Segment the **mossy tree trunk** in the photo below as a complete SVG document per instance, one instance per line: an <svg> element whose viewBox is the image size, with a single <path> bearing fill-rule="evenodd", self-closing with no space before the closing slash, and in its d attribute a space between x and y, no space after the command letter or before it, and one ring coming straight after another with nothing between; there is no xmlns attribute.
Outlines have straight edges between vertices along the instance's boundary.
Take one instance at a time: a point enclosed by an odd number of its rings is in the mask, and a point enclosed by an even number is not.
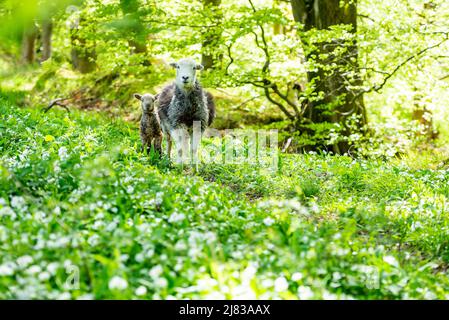
<svg viewBox="0 0 449 320"><path fill-rule="evenodd" d="M146 56L148 52L147 45L148 34L145 26L142 20L142 13L138 11L141 5L139 0L120 0L120 7L125 19L127 19L130 25L124 30L130 38L128 41L129 46L132 48L131 53L134 54L141 54L145 55L145 57L141 64L148 66L151 64L149 59Z"/></svg>
<svg viewBox="0 0 449 320"><path fill-rule="evenodd" d="M75 69L82 73L90 73L95 69L96 65L96 57L95 46L90 43L79 30L80 25L86 23L81 16L79 20L71 26L71 40L72 48L71 53L72 63Z"/></svg>
<svg viewBox="0 0 449 320"><path fill-rule="evenodd" d="M31 64L35 62L36 49L35 47L37 36L38 35L36 25L35 27L34 23L30 26L25 28L22 38L21 59L23 64Z"/></svg>
<svg viewBox="0 0 449 320"><path fill-rule="evenodd" d="M363 95L359 88L362 82L359 76L358 53L356 40L335 39L311 44L308 37L303 36L302 41L305 47L306 55L306 60L317 65L314 71L307 72L308 85L313 86L315 94L322 93L319 98L311 101L308 109L307 116L314 124L321 123L339 124L343 127L340 133L346 139L341 139L332 145L333 152L341 154L349 151L350 146L346 138L357 131L363 133L367 124L366 112L363 99ZM354 36L357 31L357 0L291 0L293 14L296 22L300 22L304 27L304 35L313 30L328 30L331 26L344 24L350 26L350 31ZM359 120L356 128L348 126L348 117L356 116ZM327 66L334 66L330 70ZM307 50L311 45L313 49Z"/></svg>
<svg viewBox="0 0 449 320"><path fill-rule="evenodd" d="M205 38L202 44L202 64L205 69L213 68L222 57L221 53L216 51L219 45L219 41L221 37L221 30L219 26L222 16L220 9L221 0L203 0L203 6L206 10L210 10L212 19L211 18L211 22L214 26L210 28L206 31Z"/></svg>
<svg viewBox="0 0 449 320"><path fill-rule="evenodd" d="M48 19L42 22L42 56L41 60L44 61L48 60L51 56L52 50L52 40L53 24L51 19Z"/></svg>

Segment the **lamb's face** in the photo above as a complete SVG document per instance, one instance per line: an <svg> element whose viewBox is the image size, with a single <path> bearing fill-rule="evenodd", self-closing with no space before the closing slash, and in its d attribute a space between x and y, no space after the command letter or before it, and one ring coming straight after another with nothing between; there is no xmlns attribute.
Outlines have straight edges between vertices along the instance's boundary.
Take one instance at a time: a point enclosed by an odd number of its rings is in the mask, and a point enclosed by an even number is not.
<svg viewBox="0 0 449 320"><path fill-rule="evenodd" d="M193 86L196 80L196 70L202 70L203 68L202 64L197 64L194 60L190 59L182 59L177 62L169 64L176 69L176 85L180 88L186 90L190 90Z"/></svg>
<svg viewBox="0 0 449 320"><path fill-rule="evenodd" d="M134 97L140 101L141 101L141 104L143 113L148 113L153 112L155 99L153 95L149 94L139 95L141 94L134 94Z"/></svg>

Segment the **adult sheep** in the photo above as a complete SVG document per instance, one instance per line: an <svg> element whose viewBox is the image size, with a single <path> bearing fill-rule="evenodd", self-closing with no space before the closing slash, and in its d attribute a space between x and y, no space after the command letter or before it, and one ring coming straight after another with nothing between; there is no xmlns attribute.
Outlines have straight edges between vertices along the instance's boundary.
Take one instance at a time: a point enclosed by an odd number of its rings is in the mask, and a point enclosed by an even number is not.
<svg viewBox="0 0 449 320"><path fill-rule="evenodd" d="M182 59L177 62L169 64L176 69L176 77L175 82L165 87L157 96L158 112L162 129L167 142L167 154L170 158L172 142L174 139L177 149L178 161L181 161L183 156L183 142L185 142L186 134L189 133L190 143L193 160L197 162L197 152L201 137L207 127L211 125L215 117L215 105L213 96L202 88L196 77L196 71L204 69L202 65L197 63L191 59ZM194 130L196 128L201 130Z"/></svg>

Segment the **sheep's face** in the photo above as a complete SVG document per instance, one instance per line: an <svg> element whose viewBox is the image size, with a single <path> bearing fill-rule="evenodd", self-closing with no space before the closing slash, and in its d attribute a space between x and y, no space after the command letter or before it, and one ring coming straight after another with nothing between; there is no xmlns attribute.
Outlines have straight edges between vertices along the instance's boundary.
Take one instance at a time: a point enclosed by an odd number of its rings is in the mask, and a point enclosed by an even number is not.
<svg viewBox="0 0 449 320"><path fill-rule="evenodd" d="M196 79L196 70L202 70L203 68L202 64L197 64L194 60L190 59L182 59L177 62L169 64L176 69L176 84L180 89L188 90L192 89L195 83Z"/></svg>
<svg viewBox="0 0 449 320"><path fill-rule="evenodd" d="M154 104L155 100L154 96L150 94L143 94L145 95L138 94L134 94L134 97L140 101L141 101L141 104L143 113L148 113L153 112L154 108Z"/></svg>

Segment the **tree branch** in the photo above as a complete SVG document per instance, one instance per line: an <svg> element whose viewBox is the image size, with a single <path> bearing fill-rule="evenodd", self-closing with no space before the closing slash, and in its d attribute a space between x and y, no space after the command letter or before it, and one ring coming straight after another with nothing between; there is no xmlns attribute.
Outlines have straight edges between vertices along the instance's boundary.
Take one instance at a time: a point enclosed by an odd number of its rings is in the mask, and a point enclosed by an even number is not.
<svg viewBox="0 0 449 320"><path fill-rule="evenodd" d="M425 48L412 55L403 61L398 65L390 72L385 74L387 74L387 75L380 84L375 85L367 89L361 90L358 94L353 97L352 102L353 102L357 99L362 95L373 91L378 92L385 86L389 79L395 75L399 70L409 62L413 60L422 55L428 51L440 46L449 40L449 31L447 34L446 32L444 39L433 45Z"/></svg>
<svg viewBox="0 0 449 320"><path fill-rule="evenodd" d="M242 103L235 107L235 109L239 109L240 108L246 104L259 98L263 97L263 95L258 95L246 100Z"/></svg>
<svg viewBox="0 0 449 320"><path fill-rule="evenodd" d="M285 107L285 106L280 103L272 98L270 94L269 89L268 87L265 87L264 90L265 95L268 100L272 103L278 106L281 110L289 119L293 121L295 118Z"/></svg>
<svg viewBox="0 0 449 320"><path fill-rule="evenodd" d="M410 61L420 56L426 52L439 46L449 40L448 34L446 34L445 38L436 44L432 45L423 49L411 56L406 59L401 63L397 66L396 65L395 69L384 78L383 82L378 85L373 87L373 90L377 92L381 90L390 78L405 65Z"/></svg>
<svg viewBox="0 0 449 320"><path fill-rule="evenodd" d="M225 46L227 47L228 55L228 56L230 60L227 66L226 65L225 74L227 75L229 74L228 70L231 65L232 65L234 61L234 57L233 59L231 51L233 42L231 42L229 46Z"/></svg>
<svg viewBox="0 0 449 320"><path fill-rule="evenodd" d="M299 115L300 113L296 104L289 99L286 95L282 94L276 84L274 84L269 80L265 78L262 81L265 94L268 100L278 106L290 119L294 119L293 115L286 109L284 105L274 100L271 96L269 90L272 89L275 94L283 100L294 109L296 115ZM265 31L264 27L258 23L261 34L260 39L261 37L262 45L260 42L258 34L254 31L252 31L255 37L255 41L257 46L264 52L265 58L265 62L262 68L262 72L265 76L268 73L271 61L270 54L268 48L268 44L266 40ZM258 11L251 0L248 0L254 13Z"/></svg>
<svg viewBox="0 0 449 320"><path fill-rule="evenodd" d="M65 105L60 103L63 101L66 101L72 98L57 98L59 99L52 100L47 107L43 109L43 112L46 113L54 106L57 105L63 108L68 112L70 113L70 111L68 107Z"/></svg>

